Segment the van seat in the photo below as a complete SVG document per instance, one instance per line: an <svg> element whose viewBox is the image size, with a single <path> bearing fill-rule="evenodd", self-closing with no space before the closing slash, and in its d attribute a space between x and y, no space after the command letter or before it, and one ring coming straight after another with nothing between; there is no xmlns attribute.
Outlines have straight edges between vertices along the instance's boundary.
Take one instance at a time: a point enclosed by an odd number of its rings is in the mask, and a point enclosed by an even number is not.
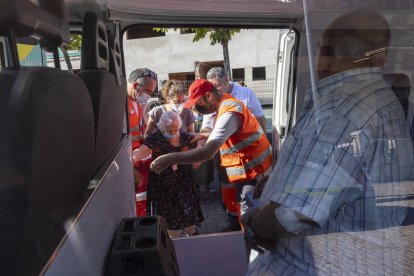
<svg viewBox="0 0 414 276"><path fill-rule="evenodd" d="M78 75L84 82L88 89L93 104L95 137L94 172L95 174L115 149L122 137L122 132L126 102L126 82L119 82L114 72L110 72L110 67L115 69L115 66L110 66L114 58L112 49L109 48L108 39L105 27L103 23L94 12L86 12L84 18L82 33L81 58L81 69ZM117 72L119 71L118 65Z"/></svg>

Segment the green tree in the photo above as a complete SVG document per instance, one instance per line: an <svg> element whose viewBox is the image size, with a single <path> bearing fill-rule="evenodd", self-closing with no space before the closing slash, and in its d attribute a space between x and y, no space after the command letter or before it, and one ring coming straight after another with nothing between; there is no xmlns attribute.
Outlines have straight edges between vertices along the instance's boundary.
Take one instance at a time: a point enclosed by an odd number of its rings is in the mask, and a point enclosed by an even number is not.
<svg viewBox="0 0 414 276"><path fill-rule="evenodd" d="M64 57L66 61L66 63L70 72L73 72L73 69L71 65L70 58L68 52L68 50L75 50L79 51L81 50L82 36L81 34L70 34L70 43L61 47L61 50Z"/></svg>
<svg viewBox="0 0 414 276"><path fill-rule="evenodd" d="M70 34L70 44L64 48L68 49L66 50L78 50L78 52L81 48L82 39L82 35L80 34Z"/></svg>
<svg viewBox="0 0 414 276"><path fill-rule="evenodd" d="M236 33L239 33L241 29L235 29L213 28L183 28L183 30L189 30L195 33L193 40L193 42L197 42L205 38L209 34L210 41L211 45L221 44L223 49L224 68L231 81L232 77L230 67L230 62L228 44ZM166 32L169 28L154 28L154 30L159 31ZM178 29L173 29L176 30Z"/></svg>

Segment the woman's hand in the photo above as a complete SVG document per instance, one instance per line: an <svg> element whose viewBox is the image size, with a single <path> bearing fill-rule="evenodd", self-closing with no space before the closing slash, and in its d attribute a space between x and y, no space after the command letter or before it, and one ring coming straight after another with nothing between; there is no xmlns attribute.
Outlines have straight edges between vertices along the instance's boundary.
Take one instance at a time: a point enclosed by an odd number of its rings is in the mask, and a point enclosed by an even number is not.
<svg viewBox="0 0 414 276"><path fill-rule="evenodd" d="M191 143L194 143L201 140L205 140L208 138L209 132L207 136L207 133L201 134L203 133L191 133L192 137L193 135L193 140L192 138Z"/></svg>
<svg viewBox="0 0 414 276"><path fill-rule="evenodd" d="M134 150L132 154L133 162L134 164L138 161L142 160L150 155L152 151L145 145L141 145L140 147Z"/></svg>
<svg viewBox="0 0 414 276"><path fill-rule="evenodd" d="M171 162L169 157L170 155L171 154L168 154L160 156L153 161L152 162L149 168L158 174L159 174L167 168L168 166L173 164L173 162Z"/></svg>

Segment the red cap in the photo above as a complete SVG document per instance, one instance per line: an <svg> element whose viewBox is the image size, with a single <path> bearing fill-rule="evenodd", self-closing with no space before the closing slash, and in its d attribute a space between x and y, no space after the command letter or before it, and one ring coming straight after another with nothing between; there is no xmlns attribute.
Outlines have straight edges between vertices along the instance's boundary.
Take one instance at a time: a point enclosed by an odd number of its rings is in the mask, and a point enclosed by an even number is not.
<svg viewBox="0 0 414 276"><path fill-rule="evenodd" d="M184 106L184 108L189 108L193 107L200 97L214 89L214 85L210 82L204 79L200 79L195 81L190 85L189 90L189 94L188 99Z"/></svg>

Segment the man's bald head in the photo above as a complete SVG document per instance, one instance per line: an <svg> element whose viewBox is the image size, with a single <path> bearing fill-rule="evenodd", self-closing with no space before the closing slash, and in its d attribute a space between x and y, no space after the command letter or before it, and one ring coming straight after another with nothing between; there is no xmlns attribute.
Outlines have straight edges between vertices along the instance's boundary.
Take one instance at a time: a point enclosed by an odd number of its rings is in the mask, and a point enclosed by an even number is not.
<svg viewBox="0 0 414 276"><path fill-rule="evenodd" d="M339 72L354 68L362 67L381 66L385 65L385 54L382 52L382 58L375 57L376 59L369 58L365 59L366 53L388 47L390 38L390 29L388 23L385 18L373 11L360 10L350 12L343 15L334 20L324 32L320 44L318 56L318 63L317 68L320 78ZM363 61L355 62L362 59Z"/></svg>

